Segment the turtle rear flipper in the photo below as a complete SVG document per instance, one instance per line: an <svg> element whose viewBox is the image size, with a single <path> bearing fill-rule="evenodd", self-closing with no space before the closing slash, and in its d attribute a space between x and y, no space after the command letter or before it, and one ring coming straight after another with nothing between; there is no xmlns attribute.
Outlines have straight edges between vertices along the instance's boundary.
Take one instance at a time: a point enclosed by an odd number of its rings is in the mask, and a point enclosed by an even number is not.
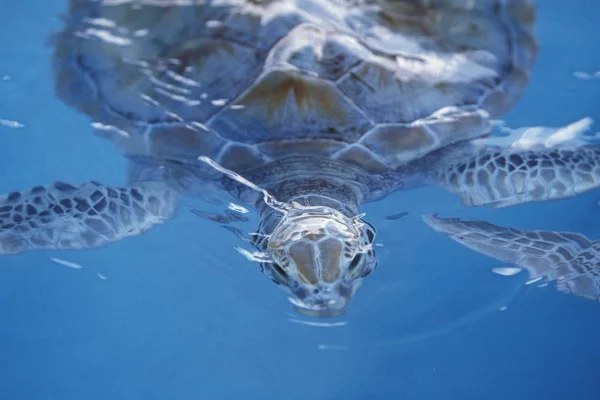
<svg viewBox="0 0 600 400"><path fill-rule="evenodd" d="M14 192L0 199L0 254L13 254L32 249L82 249L96 247L131 236L139 235L154 225L162 222L173 214L177 197L177 192L160 181L145 181L122 187L109 187L96 182L89 182L76 187L59 181L47 187L40 186L24 192Z"/></svg>
<svg viewBox="0 0 600 400"><path fill-rule="evenodd" d="M455 241L480 253L528 270L531 281L544 278L548 281L556 281L558 290L600 301L600 241L591 241L579 234L568 232L538 231L524 231L499 226L483 221L464 221L453 218L441 218L434 216L425 216L424 221L435 230L448 236Z"/></svg>
<svg viewBox="0 0 600 400"><path fill-rule="evenodd" d="M497 207L504 207L529 202L556 200L576 195L600 187L600 145L572 148L546 148L534 150L522 150L492 146L480 147L468 144L459 154L449 152L430 158L434 160L430 168L430 177L442 187L461 196L464 204L474 206L493 204Z"/></svg>

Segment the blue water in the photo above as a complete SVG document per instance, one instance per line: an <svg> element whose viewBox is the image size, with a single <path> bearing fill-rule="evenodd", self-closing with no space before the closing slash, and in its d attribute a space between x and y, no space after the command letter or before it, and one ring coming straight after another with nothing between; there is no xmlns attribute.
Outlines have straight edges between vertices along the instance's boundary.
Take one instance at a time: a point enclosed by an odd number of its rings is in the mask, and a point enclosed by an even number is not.
<svg viewBox="0 0 600 400"><path fill-rule="evenodd" d="M144 234L102 248L84 251L29 252L0 258L0 399L15 400L46 399L353 399L600 399L600 303L563 293L550 286L526 285L526 272L507 277L492 273L491 268L509 266L474 252L429 229L421 220L421 215L438 211L442 216L478 219L513 228L579 232L591 239L600 239L599 190L566 200L501 209L461 207L459 198L434 187L395 193L379 203L364 206L369 221L378 227L380 266L366 280L345 315L328 326L308 325L316 321L293 313L285 295L234 249L242 243L229 232L188 212L197 205L191 199L174 220ZM60 180L76 183L93 179L109 184L124 184L125 163L112 144L90 135L89 120L61 103L54 95L47 36L61 27L59 16L66 8L65 0L4 0L0 17L0 119L16 121L24 126L0 125L0 194ZM578 80L572 73L600 71L600 3L596 0L572 0L568 2L539 2L537 32L541 47L531 81L520 103L503 118L509 126L563 126L585 117L600 119L600 79ZM65 259L83 266L77 270L54 262L50 258ZM410 212L404 219L392 221L384 217L401 212Z"/></svg>

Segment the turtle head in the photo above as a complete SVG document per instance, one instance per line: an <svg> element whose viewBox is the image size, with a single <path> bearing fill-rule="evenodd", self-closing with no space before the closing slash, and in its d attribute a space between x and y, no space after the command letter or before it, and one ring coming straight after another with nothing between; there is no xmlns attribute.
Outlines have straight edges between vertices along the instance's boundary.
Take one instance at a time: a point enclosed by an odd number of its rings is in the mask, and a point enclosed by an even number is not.
<svg viewBox="0 0 600 400"><path fill-rule="evenodd" d="M374 228L359 217L349 217L340 211L327 206L301 206L297 205L286 213L268 237L267 250L270 256L271 262L265 264L263 268L268 268L271 279L277 283L287 286L294 297L290 299L296 311L305 315L319 317L332 317L341 315L364 278L376 267L377 261L372 244L375 234Z"/></svg>
<svg viewBox="0 0 600 400"><path fill-rule="evenodd" d="M273 163L254 172L261 182L267 177L272 180L262 188L234 172L222 167L207 157L198 158L242 185L233 188L237 196L249 202L254 201L260 213L260 224L251 243L260 251L250 259L261 262L261 271L274 282L287 288L294 297L290 299L297 311L305 315L319 317L332 317L341 315L364 278L373 271L378 262L373 247L375 229L357 214L361 188L350 179L339 178L340 171L349 169L346 165L332 164L320 159L286 159L290 164ZM300 172L307 166L319 169L319 177L305 176ZM290 180L285 173L290 171L299 171ZM331 177L324 173L329 170Z"/></svg>

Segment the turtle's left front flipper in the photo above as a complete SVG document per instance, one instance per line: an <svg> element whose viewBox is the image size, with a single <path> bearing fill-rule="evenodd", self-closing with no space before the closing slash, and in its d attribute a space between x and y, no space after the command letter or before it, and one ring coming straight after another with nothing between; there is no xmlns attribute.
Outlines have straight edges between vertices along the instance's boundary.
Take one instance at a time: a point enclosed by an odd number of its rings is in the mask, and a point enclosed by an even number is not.
<svg viewBox="0 0 600 400"><path fill-rule="evenodd" d="M579 234L567 232L537 231L524 231L498 226L482 221L464 221L452 218L441 218L434 216L425 216L424 221L435 230L448 236L457 242L476 251L504 262L510 263L528 270L531 279L545 278L549 281L556 281L558 290L596 300L600 300L600 241L593 242Z"/></svg>
<svg viewBox="0 0 600 400"><path fill-rule="evenodd" d="M493 203L498 208L528 202L549 201L573 196L600 187L600 146L594 145L569 148L564 147L523 150L490 146L463 145L457 152L450 148L429 156L429 173L434 182L453 193L460 195L465 205L479 206Z"/></svg>
<svg viewBox="0 0 600 400"><path fill-rule="evenodd" d="M154 225L172 217L179 194L162 181L144 181L121 187L112 187L93 182L89 182L76 187L59 181L47 187L40 186L24 192L15 192L0 198L0 254L13 254L32 249L80 249L96 247L131 236L139 235Z"/></svg>

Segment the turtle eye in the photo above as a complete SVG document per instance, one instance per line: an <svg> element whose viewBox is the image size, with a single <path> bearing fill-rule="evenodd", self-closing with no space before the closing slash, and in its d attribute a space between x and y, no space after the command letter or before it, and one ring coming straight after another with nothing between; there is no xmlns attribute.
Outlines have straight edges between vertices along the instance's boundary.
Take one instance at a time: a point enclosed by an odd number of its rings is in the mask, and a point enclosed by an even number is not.
<svg viewBox="0 0 600 400"><path fill-rule="evenodd" d="M376 230L372 224L366 221L364 221L365 225L364 229L369 243L371 243L374 241L375 235Z"/></svg>
<svg viewBox="0 0 600 400"><path fill-rule="evenodd" d="M364 278L368 276L374 269L374 267L372 268L365 268L362 273L361 272L360 278Z"/></svg>
<svg viewBox="0 0 600 400"><path fill-rule="evenodd" d="M270 274L271 276L271 280L278 285L287 285L289 281L289 276L281 266L275 263L270 263L271 271L275 271Z"/></svg>
<svg viewBox="0 0 600 400"><path fill-rule="evenodd" d="M356 255L355 256L352 260L348 268L349 272L352 274L354 274L356 269L360 263L360 262L362 259L362 253L360 253Z"/></svg>
<svg viewBox="0 0 600 400"><path fill-rule="evenodd" d="M284 269L278 264L277 263L273 263L273 268L276 270L278 274L284 278L288 278L288 276Z"/></svg>

